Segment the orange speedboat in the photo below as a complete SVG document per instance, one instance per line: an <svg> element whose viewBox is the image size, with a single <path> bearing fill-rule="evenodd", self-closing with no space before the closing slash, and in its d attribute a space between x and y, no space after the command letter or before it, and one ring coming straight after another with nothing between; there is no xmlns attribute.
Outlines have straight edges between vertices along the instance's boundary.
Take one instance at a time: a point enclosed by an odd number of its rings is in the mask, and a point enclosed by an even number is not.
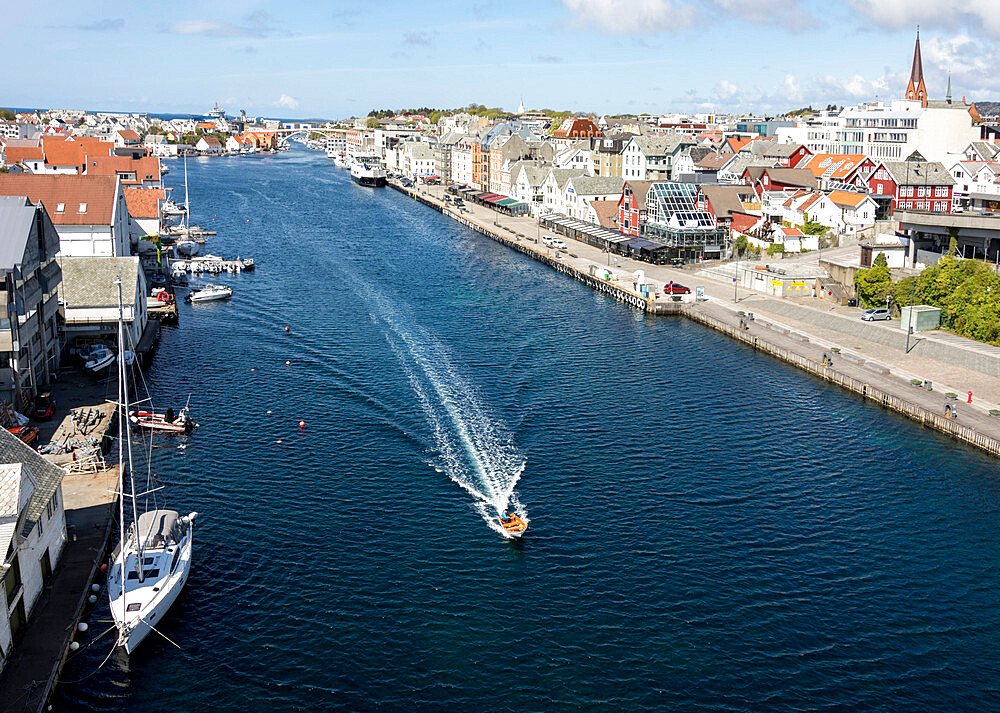
<svg viewBox="0 0 1000 713"><path fill-rule="evenodd" d="M498 516L498 520L504 531L513 537L521 537L526 530L527 526L525 522L520 517L513 513L509 514L505 511L504 513Z"/></svg>

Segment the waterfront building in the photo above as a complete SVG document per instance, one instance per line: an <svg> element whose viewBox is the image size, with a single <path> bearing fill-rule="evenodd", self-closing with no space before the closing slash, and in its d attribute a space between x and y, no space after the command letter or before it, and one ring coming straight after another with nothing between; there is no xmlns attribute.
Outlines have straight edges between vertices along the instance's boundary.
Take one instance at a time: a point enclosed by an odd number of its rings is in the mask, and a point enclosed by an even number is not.
<svg viewBox="0 0 1000 713"><path fill-rule="evenodd" d="M47 175L0 174L0 196L26 196L34 204L42 203L59 235L59 254L66 256L126 256L130 254L129 216L120 180L117 176Z"/></svg>
<svg viewBox="0 0 1000 713"><path fill-rule="evenodd" d="M256 149L261 150L276 150L278 144L277 131L269 130L257 130L253 131L244 131L243 136L251 140Z"/></svg>
<svg viewBox="0 0 1000 713"><path fill-rule="evenodd" d="M698 208L696 201L698 187L692 184L672 182L655 182L650 185L645 199L646 213L645 218L641 223L640 237L667 246L670 256L693 260L710 259L721 259L729 256L729 242L730 232L728 227L718 225L710 213Z"/></svg>
<svg viewBox="0 0 1000 713"><path fill-rule="evenodd" d="M554 169L549 169L548 175L542 184L542 193L543 197L542 208L548 212L564 213L565 192L566 186L570 178L577 176L587 176L586 171L570 169Z"/></svg>
<svg viewBox="0 0 1000 713"><path fill-rule="evenodd" d="M143 141L143 147L146 148L150 156L163 157L176 157L178 153L176 144L172 144L168 142L165 135L161 134L148 134Z"/></svg>
<svg viewBox="0 0 1000 713"><path fill-rule="evenodd" d="M147 287L139 257L60 257L58 261L62 271L62 281L59 293L64 315L63 340L69 346L78 338L108 340L113 341L117 332L119 310L117 280L121 280L127 342L134 347L138 345L149 323L147 308Z"/></svg>
<svg viewBox="0 0 1000 713"><path fill-rule="evenodd" d="M469 186L473 186L474 170L473 145L477 143L472 137L462 137L451 148L451 168L452 172L451 181L455 184Z"/></svg>
<svg viewBox="0 0 1000 713"><path fill-rule="evenodd" d="M160 227L162 202L166 199L166 191L162 189L150 189L131 187L122 189L130 219L130 242L134 250L140 245L142 240L148 236L158 237Z"/></svg>
<svg viewBox="0 0 1000 713"><path fill-rule="evenodd" d="M596 177L588 175L577 175L569 178L563 192L561 209L557 211L571 218L596 223L596 220L587 221L592 211L591 202L616 200L621 196L624 180L620 177Z"/></svg>
<svg viewBox="0 0 1000 713"><path fill-rule="evenodd" d="M85 175L118 176L123 187L162 188L160 163L159 158L147 156L136 158L129 156L92 156L88 154L85 167Z"/></svg>
<svg viewBox="0 0 1000 713"><path fill-rule="evenodd" d="M220 141L213 136L202 136L195 145L195 149L200 153L204 155L217 155L223 153L223 147Z"/></svg>
<svg viewBox="0 0 1000 713"><path fill-rule="evenodd" d="M619 230L628 235L639 236L646 214L646 198L652 181L626 180L623 185L618 204L618 221Z"/></svg>
<svg viewBox="0 0 1000 713"><path fill-rule="evenodd" d="M511 197L530 206L531 213L537 216L543 204L544 189L543 185L550 169L537 162L520 161L514 164L511 169Z"/></svg>
<svg viewBox="0 0 1000 713"><path fill-rule="evenodd" d="M622 173L624 178L631 179L657 181L668 181L672 179L674 162L680 153L688 147L696 145L694 139L684 136L672 135L668 136L633 136L626 143L622 151Z"/></svg>
<svg viewBox="0 0 1000 713"><path fill-rule="evenodd" d="M411 141L403 144L401 172L414 179L429 177L435 175L435 154L431 146L423 142Z"/></svg>
<svg viewBox="0 0 1000 713"><path fill-rule="evenodd" d="M0 323L0 397L22 409L25 402L37 396L40 387L48 384L59 366L60 350L56 319L59 308L57 293L61 280L61 271L55 259L59 249L59 239L56 229L42 205L33 204L24 196L0 196L0 280L0 303L7 305L6 313Z"/></svg>
<svg viewBox="0 0 1000 713"><path fill-rule="evenodd" d="M10 658L45 587L49 584L67 541L66 525L61 486L65 471L47 460L4 429L0 429L0 554L0 577L3 585L0 589L0 672Z"/></svg>
<svg viewBox="0 0 1000 713"><path fill-rule="evenodd" d="M514 162L531 158L531 151L525 141L519 134L515 133L507 136L499 136L493 139L489 152L488 191L505 195L509 195L511 182L510 173L510 166Z"/></svg>
<svg viewBox="0 0 1000 713"><path fill-rule="evenodd" d="M889 215L893 215L899 210L911 210L950 213L953 206L953 192L956 181L949 171L940 162L926 161L919 154L915 154L905 161L897 162L886 161L877 164L868 180L869 190L876 197L880 196L891 200Z"/></svg>
<svg viewBox="0 0 1000 713"><path fill-rule="evenodd" d="M618 200L594 200L590 202L586 213L582 220L609 230L619 231L619 226L617 222L617 218L619 210L618 205Z"/></svg>
<svg viewBox="0 0 1000 713"><path fill-rule="evenodd" d="M85 171L86 152L82 143L60 136L42 136L42 147L45 158L43 173L79 175Z"/></svg>

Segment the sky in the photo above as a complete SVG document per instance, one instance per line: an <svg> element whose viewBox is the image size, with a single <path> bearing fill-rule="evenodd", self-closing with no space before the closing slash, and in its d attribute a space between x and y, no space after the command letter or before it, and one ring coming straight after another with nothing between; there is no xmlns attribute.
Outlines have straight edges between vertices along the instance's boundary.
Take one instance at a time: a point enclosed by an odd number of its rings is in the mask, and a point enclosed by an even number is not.
<svg viewBox="0 0 1000 713"><path fill-rule="evenodd" d="M232 115L245 108L249 116L336 118L366 115L370 109L416 107L457 108L473 102L515 110L522 98L525 106L597 113L738 112L777 113L809 105L817 107L902 98L910 71L916 25L920 26L926 84L931 98L942 98L951 72L954 99L1000 100L1000 15L995 0L702 0L487 0L439 1L173 0L169 3L47 0L43 3L4 3L5 35L17 38L19 62L7 63L0 79L0 106L202 114L217 102Z"/></svg>

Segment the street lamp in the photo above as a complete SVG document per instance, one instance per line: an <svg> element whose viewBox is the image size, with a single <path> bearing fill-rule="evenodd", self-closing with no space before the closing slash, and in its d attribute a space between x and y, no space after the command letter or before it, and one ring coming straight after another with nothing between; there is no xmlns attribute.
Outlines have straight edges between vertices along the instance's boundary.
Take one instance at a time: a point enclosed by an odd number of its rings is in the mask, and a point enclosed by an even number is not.
<svg viewBox="0 0 1000 713"><path fill-rule="evenodd" d="M913 276L913 284L911 294L910 311L908 315L907 326L907 340L905 352L908 354L910 350L910 337L913 331L912 323L913 319L913 305L915 293L915 289L917 278ZM888 295L887 297L887 303L888 301Z"/></svg>

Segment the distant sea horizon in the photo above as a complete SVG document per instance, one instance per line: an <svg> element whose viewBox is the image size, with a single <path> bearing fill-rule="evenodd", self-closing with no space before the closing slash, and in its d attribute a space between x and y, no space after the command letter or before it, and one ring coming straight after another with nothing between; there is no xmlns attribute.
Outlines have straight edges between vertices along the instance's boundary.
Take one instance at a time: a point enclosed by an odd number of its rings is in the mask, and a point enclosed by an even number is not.
<svg viewBox="0 0 1000 713"><path fill-rule="evenodd" d="M93 114L103 113L116 114L144 113L151 117L167 120L210 117L208 113L177 113L130 111L100 110L85 109L83 111ZM339 121L342 119L314 118L285 118L259 115L260 117L281 122L316 122ZM0 107L0 109L6 108L15 113L27 113L39 111L44 112L50 111L50 109L35 107ZM226 118L233 119L239 118L226 114Z"/></svg>

